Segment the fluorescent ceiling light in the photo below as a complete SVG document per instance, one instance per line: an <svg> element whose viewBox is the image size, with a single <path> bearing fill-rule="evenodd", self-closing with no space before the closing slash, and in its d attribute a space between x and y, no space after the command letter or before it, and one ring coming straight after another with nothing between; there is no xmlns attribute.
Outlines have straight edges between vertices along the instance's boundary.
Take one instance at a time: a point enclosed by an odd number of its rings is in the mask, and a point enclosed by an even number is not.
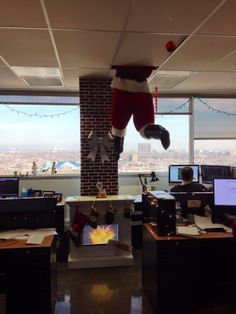
<svg viewBox="0 0 236 314"><path fill-rule="evenodd" d="M61 77L61 74L59 68L47 67L32 67L16 66L12 66L11 69L19 76L24 76L37 77Z"/></svg>
<svg viewBox="0 0 236 314"><path fill-rule="evenodd" d="M196 72L188 71L165 71L160 70L159 72L158 70L156 74L157 78L160 74L160 76L163 75L161 76L168 75L166 76L184 77L188 77L195 73Z"/></svg>
<svg viewBox="0 0 236 314"><path fill-rule="evenodd" d="M152 89L156 86L158 86L159 89L172 89L179 84L189 78L193 76L196 72L186 71L163 71L159 70L161 71L157 71L155 75L150 82L149 82Z"/></svg>

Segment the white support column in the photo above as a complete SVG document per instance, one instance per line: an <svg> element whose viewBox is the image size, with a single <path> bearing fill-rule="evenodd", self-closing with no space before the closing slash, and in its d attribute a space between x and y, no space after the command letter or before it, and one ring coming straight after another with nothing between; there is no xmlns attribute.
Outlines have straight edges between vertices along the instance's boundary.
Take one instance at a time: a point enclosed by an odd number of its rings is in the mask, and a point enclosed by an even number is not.
<svg viewBox="0 0 236 314"><path fill-rule="evenodd" d="M190 113L189 118L189 162L190 164L194 164L194 114L193 116L194 108L194 100L192 96L189 100L189 109Z"/></svg>

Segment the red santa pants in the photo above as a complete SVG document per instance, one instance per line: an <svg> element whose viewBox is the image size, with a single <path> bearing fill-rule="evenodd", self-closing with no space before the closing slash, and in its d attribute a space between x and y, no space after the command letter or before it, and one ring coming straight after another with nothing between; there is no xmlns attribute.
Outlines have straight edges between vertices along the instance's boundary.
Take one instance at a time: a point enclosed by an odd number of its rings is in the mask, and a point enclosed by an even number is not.
<svg viewBox="0 0 236 314"><path fill-rule="evenodd" d="M113 92L111 120L113 129L113 135L117 135L122 136L122 131L124 131L133 113L133 119L135 127L138 131L143 127L149 124L154 124L154 110L153 101L151 93L139 92L130 92L117 89L114 88Z"/></svg>

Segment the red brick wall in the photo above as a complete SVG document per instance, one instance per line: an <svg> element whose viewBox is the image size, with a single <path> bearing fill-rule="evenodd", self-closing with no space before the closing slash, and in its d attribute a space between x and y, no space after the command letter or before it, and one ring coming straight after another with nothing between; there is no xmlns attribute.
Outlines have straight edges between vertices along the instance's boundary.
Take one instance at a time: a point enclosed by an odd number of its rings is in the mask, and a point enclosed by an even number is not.
<svg viewBox="0 0 236 314"><path fill-rule="evenodd" d="M101 181L108 195L114 195L118 194L118 163L115 159L114 148L113 142L111 147L107 152L110 160L103 163L98 152L94 162L87 158L87 157L90 152L88 137L91 131L95 132L98 137L104 137L111 129L110 117L111 113L112 94L111 81L110 79L96 78L80 78L80 105L81 127L81 196L94 195L98 193L96 186L97 181Z"/></svg>

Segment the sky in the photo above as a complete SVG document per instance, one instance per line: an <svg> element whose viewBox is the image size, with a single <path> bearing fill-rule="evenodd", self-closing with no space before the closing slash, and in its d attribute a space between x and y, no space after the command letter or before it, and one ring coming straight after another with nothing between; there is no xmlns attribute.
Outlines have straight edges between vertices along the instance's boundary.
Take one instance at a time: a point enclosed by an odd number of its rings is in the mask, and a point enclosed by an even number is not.
<svg viewBox="0 0 236 314"><path fill-rule="evenodd" d="M25 146L32 145L33 142L38 146L44 146L49 148L56 147L60 148L63 147L68 148L75 145L79 145L80 137L80 119L78 106L42 106L20 105L16 106L12 105L13 111L9 108L1 104L0 110L1 118L0 131L2 135L0 138L0 145ZM33 117L28 115L36 113L39 115L47 115L56 114L61 116L49 117ZM72 110L72 112L66 113L64 112ZM20 113L21 111L27 114Z"/></svg>
<svg viewBox="0 0 236 314"><path fill-rule="evenodd" d="M188 115L182 116L167 115L169 116L156 117L155 123L160 125L164 127L168 130L170 134L171 142L170 148L174 150L178 149L182 149L188 151L189 135L188 127L189 125L189 119ZM158 150L162 149L160 141L154 140L148 140L143 138L135 128L132 119L131 119L128 126L126 135L125 140L125 150L138 150L138 143L151 143L152 150Z"/></svg>

